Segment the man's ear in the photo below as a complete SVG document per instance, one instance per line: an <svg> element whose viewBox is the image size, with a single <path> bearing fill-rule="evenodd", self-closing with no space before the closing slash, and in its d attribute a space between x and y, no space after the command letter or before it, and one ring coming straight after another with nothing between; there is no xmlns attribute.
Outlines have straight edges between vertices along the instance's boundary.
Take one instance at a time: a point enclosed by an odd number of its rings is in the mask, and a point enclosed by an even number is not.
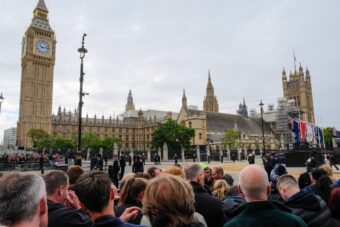
<svg viewBox="0 0 340 227"><path fill-rule="evenodd" d="M39 206L40 216L43 216L46 212L47 214L47 205L46 198L42 197L44 198L41 198L39 202Z"/></svg>
<svg viewBox="0 0 340 227"><path fill-rule="evenodd" d="M239 184L237 187L237 188L240 195L242 195L243 198L245 195L242 190Z"/></svg>
<svg viewBox="0 0 340 227"><path fill-rule="evenodd" d="M113 187L111 187L110 192L110 200L114 200L115 198L115 188Z"/></svg>

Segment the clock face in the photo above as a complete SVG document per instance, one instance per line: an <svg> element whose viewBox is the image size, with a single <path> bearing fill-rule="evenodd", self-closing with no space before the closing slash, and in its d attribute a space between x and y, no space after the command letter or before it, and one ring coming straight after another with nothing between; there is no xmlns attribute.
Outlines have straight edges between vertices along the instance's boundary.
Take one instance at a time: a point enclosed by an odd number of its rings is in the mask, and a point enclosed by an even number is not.
<svg viewBox="0 0 340 227"><path fill-rule="evenodd" d="M43 40L38 40L40 41L37 41L35 45L37 50L38 50L39 53L43 54L47 54L49 51L50 50L49 43Z"/></svg>

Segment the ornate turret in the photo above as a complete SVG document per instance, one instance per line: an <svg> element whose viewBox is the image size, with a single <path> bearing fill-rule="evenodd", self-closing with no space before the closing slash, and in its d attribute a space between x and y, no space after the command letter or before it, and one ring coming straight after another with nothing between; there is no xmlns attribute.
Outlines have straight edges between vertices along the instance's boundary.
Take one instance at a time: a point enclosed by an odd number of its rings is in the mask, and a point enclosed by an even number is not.
<svg viewBox="0 0 340 227"><path fill-rule="evenodd" d="M187 109L187 99L185 93L185 89L183 89L182 104L182 108Z"/></svg>
<svg viewBox="0 0 340 227"><path fill-rule="evenodd" d="M306 77L305 75L306 80L310 80L310 75L307 65L306 67L306 72L305 70L306 75Z"/></svg>
<svg viewBox="0 0 340 227"><path fill-rule="evenodd" d="M286 72L283 66L282 76L282 80L287 80Z"/></svg>
<svg viewBox="0 0 340 227"><path fill-rule="evenodd" d="M214 88L211 81L210 71L208 71L208 82L206 90L206 95L204 99L203 106L204 111L211 112L219 112L219 109L217 99L215 95L214 94Z"/></svg>
<svg viewBox="0 0 340 227"><path fill-rule="evenodd" d="M126 111L135 110L135 106L133 100L133 98L131 90L129 90L128 99L127 97Z"/></svg>

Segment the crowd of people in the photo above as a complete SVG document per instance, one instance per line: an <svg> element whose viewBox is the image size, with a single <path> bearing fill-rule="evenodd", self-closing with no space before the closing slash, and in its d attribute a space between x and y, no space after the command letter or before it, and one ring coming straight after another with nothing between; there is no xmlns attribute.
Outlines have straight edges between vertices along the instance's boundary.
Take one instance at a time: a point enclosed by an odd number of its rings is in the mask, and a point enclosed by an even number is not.
<svg viewBox="0 0 340 227"><path fill-rule="evenodd" d="M10 172L0 175L0 225L9 226L64 226L140 226L163 227L171 226L186 227L253 226L340 226L340 179L335 179L331 167L327 164L317 167L311 158L306 163L306 172L301 174L297 179L288 172L284 164L276 163L268 175L266 167L253 164L248 165L240 171L237 185L231 175L225 172L221 166L215 165L211 168L204 163L190 163L184 166L178 164L170 165L164 168L153 166L144 171L143 163L139 158L135 159L132 173L126 173L118 176L117 167L122 160L116 159L108 170L108 174L100 170L92 170L86 173L80 166L73 166L66 171L54 170L40 176L32 173Z"/></svg>

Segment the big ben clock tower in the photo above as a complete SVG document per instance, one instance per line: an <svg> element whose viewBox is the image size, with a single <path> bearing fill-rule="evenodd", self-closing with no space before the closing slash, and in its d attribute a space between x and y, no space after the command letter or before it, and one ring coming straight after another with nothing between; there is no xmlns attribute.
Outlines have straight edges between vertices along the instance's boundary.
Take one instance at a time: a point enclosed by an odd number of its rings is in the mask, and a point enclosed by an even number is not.
<svg viewBox="0 0 340 227"><path fill-rule="evenodd" d="M53 80L53 76L55 60L55 55L56 41L54 32L49 25L48 14L48 10L45 4L44 0L40 0L33 12L34 13L32 21L25 34L22 41L21 72L21 85L20 94L19 117L17 128L17 145L19 146L32 147L32 141L27 135L28 131L33 128L36 129L42 129L51 134L52 112Z"/></svg>

